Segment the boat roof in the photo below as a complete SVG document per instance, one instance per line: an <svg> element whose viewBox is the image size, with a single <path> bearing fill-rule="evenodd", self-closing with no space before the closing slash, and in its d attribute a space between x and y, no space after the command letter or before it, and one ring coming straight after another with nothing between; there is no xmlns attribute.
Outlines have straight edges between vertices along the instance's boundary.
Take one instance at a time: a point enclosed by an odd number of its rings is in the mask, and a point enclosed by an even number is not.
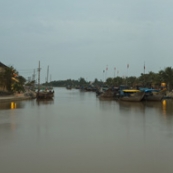
<svg viewBox="0 0 173 173"><path fill-rule="evenodd" d="M6 65L1 62L0 63L0 67L8 67Z"/></svg>
<svg viewBox="0 0 173 173"><path fill-rule="evenodd" d="M140 88L141 91L148 92L159 92L161 90L157 89L153 89L145 88Z"/></svg>
<svg viewBox="0 0 173 173"><path fill-rule="evenodd" d="M149 90L145 90L145 92L159 92L161 90L153 89L147 89Z"/></svg>
<svg viewBox="0 0 173 173"><path fill-rule="evenodd" d="M130 89L127 89L123 90L123 92L140 92L140 90Z"/></svg>

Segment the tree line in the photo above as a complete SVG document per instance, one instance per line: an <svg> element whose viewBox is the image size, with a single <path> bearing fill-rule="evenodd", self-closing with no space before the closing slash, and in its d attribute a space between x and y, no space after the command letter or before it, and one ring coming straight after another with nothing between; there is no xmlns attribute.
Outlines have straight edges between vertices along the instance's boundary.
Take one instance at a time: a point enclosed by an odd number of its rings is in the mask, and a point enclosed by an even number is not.
<svg viewBox="0 0 173 173"><path fill-rule="evenodd" d="M107 78L105 82L104 82L101 80L96 79L93 81L88 82L83 78L82 77L77 80L73 80L71 79L55 81L50 82L50 85L57 87L63 87L69 85L75 86L90 85L88 84L96 85L100 85L98 86L104 85L113 86L117 87L121 85L126 85L130 87L134 88L138 86L142 87L155 88L167 87L167 90L172 91L173 87L173 68L171 67L167 67L163 70L161 70L157 73L155 73L151 71L148 73L147 74L141 73L139 77L133 76L126 77L122 77L118 76L113 78L109 77Z"/></svg>
<svg viewBox="0 0 173 173"><path fill-rule="evenodd" d="M151 71L147 74L141 73L139 77L133 76L126 77L122 77L118 76L114 78L109 77L105 80L107 81L98 80L97 78L93 81L87 81L82 77L81 77L77 80L70 79L64 80L50 81L52 82L47 83L43 83L43 85L49 85L55 87L64 87L68 85L70 85L73 87L78 87L86 85L90 85L99 86L105 85L117 87L121 85L126 85L133 88L137 86L153 88L159 88L163 86L162 84L166 85L167 90L172 91L173 87L173 68L171 67L167 67L163 70L161 70L157 73L155 73ZM18 71L12 66L4 68L5 69L0 71L0 89L2 90L6 90L10 92L16 92L24 91L24 86L28 85L29 86L34 86L36 83L36 81L27 81L23 76L19 75Z"/></svg>

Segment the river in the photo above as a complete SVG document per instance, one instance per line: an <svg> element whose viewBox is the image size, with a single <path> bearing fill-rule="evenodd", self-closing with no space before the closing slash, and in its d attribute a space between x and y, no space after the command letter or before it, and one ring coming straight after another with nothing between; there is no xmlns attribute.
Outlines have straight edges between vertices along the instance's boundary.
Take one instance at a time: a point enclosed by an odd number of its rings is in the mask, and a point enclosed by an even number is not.
<svg viewBox="0 0 173 173"><path fill-rule="evenodd" d="M0 172L5 173L97 173L173 173L173 100L165 100L161 102L142 102L134 103L120 102L113 100L101 100L97 98L95 93L91 92L82 92L76 89L68 90L64 88L55 88L55 96L53 101L43 101L29 100L13 102L0 103Z"/></svg>

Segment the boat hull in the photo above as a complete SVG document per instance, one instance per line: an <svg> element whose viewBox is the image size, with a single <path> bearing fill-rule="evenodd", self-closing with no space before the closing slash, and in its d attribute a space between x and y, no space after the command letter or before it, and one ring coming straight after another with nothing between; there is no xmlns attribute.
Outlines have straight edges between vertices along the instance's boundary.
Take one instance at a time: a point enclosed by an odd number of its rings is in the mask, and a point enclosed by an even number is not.
<svg viewBox="0 0 173 173"><path fill-rule="evenodd" d="M150 96L144 96L144 100L149 101L161 101L163 99L164 95L152 95Z"/></svg>
<svg viewBox="0 0 173 173"><path fill-rule="evenodd" d="M144 88L140 88L140 90L145 92L145 96L144 96L143 100L148 101L161 101L164 97L166 94L166 90L164 89L165 90L154 89Z"/></svg>
<svg viewBox="0 0 173 173"><path fill-rule="evenodd" d="M104 92L99 95L100 98L113 98L114 96L114 92L110 90L108 90Z"/></svg>
<svg viewBox="0 0 173 173"><path fill-rule="evenodd" d="M144 97L145 93L143 92L138 92L136 93L135 93L129 96L124 96L120 97L120 100L123 101L136 102L137 102L141 101Z"/></svg>
<svg viewBox="0 0 173 173"><path fill-rule="evenodd" d="M52 99L54 96L54 92L38 92L36 96L37 99Z"/></svg>

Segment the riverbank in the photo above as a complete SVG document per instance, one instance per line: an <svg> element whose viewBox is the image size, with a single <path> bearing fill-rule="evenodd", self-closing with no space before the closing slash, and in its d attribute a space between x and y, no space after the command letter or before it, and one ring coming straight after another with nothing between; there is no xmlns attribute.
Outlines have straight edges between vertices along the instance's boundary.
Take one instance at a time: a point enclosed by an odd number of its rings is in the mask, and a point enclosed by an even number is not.
<svg viewBox="0 0 173 173"><path fill-rule="evenodd" d="M25 100L34 99L36 98L36 93L32 91L26 91L28 92L21 93L17 93L12 95L4 96L0 96L0 102L13 101Z"/></svg>

